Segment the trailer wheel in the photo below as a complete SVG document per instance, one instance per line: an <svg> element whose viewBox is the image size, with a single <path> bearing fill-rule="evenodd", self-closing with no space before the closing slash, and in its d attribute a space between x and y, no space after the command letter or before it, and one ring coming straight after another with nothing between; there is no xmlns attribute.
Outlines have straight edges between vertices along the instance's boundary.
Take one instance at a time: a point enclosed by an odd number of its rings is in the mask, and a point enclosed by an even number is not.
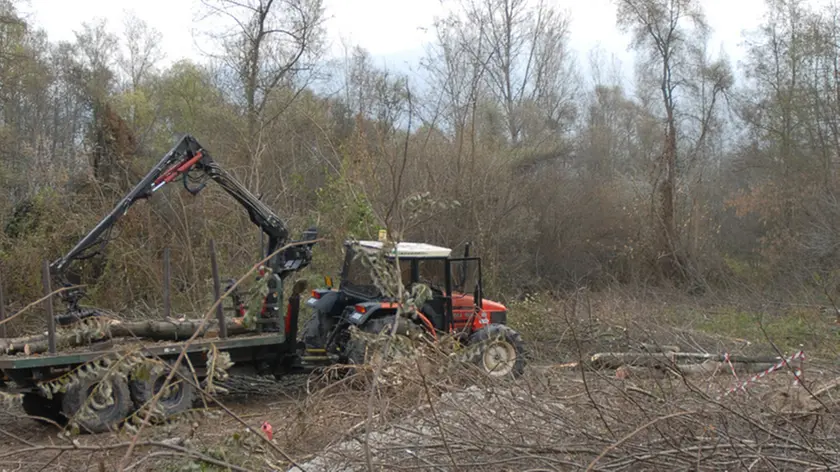
<svg viewBox="0 0 840 472"><path fill-rule="evenodd" d="M157 409L166 417L184 412L191 408L195 395L195 387L180 377L190 378L191 374L189 370L185 365L180 365L177 374L173 377L166 390L160 397L157 403ZM136 408L141 408L150 403L161 390L170 372L170 369L154 369L145 379L134 378L130 381L129 386L132 400Z"/></svg>
<svg viewBox="0 0 840 472"><path fill-rule="evenodd" d="M22 398L22 407L25 413L37 422L45 424L54 424L61 425L65 419L61 414L61 401L59 396L55 396L50 399L36 392L24 392Z"/></svg>
<svg viewBox="0 0 840 472"><path fill-rule="evenodd" d="M525 359L524 344L520 334L509 326L498 324L491 324L471 334L468 345L476 347L475 363L488 375L492 377L500 377L509 376L518 377L524 373Z"/></svg>
<svg viewBox="0 0 840 472"><path fill-rule="evenodd" d="M132 409L132 405L128 385L124 378L116 377L110 377L104 380L90 377L80 377L77 382L68 388L64 394L61 404L62 413L70 420L78 425L80 430L91 433L102 433L116 430L120 423L126 419Z"/></svg>

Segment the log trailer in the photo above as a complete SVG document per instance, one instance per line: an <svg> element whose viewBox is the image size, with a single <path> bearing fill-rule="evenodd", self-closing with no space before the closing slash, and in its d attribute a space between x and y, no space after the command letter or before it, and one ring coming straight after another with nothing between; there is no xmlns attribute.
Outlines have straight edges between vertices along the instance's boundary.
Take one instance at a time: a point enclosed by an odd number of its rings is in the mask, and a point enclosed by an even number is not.
<svg viewBox="0 0 840 472"><path fill-rule="evenodd" d="M157 407L164 418L190 409L201 383L212 377L222 357L231 374L283 376L333 364L353 364L367 361L365 346L348 335L352 328L375 335L396 321L397 302L380 292L358 256L382 253L386 246L382 241L345 242L346 254L339 288L333 288L330 277L325 277L326 287L314 289L306 304L313 312L298 341L297 325L305 283L295 283L283 311L283 282L294 273L309 266L318 231L310 227L299 241L289 241L289 230L270 209L218 165L194 138L187 135L85 236L65 255L52 263L49 271L63 288L76 287L66 273L73 262L84 258L134 202L150 197L163 186L181 177L188 192L196 195L206 183L190 188L191 173L199 173L214 181L246 208L252 222L269 237L263 257L269 257L261 283L265 284L255 329L243 329L244 304L235 291L229 294L239 317L225 318L221 310L217 310L216 327L203 332L187 343L197 330L170 320L148 322L170 324L169 328L157 326L149 330L164 339L131 347L131 323L109 324L107 335L77 348L56 349L56 324L69 333L110 319L104 311L78 306L84 292L76 288L62 293L67 311L48 320L47 334L35 337L41 348L34 351L18 340L0 339L0 392L22 394L23 408L30 415L61 424L72 419L82 432L96 433L114 430L158 396ZM480 257L470 257L468 245L462 258L453 257L451 249L420 243L399 242L384 258L401 266L407 290L417 284L428 284L433 296L407 322L436 340L443 333L452 334L465 345L479 344L478 366L492 376L520 376L524 367L524 350L520 335L507 326L507 307L482 297ZM116 366L127 351L154 362L155 368L122 372ZM174 375L171 366L185 352ZM173 382L161 393L169 376Z"/></svg>

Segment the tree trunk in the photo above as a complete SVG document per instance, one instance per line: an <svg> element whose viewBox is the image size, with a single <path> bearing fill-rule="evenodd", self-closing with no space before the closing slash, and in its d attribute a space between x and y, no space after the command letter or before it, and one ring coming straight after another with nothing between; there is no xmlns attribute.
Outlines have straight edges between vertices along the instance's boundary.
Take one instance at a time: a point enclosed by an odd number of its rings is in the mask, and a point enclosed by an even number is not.
<svg viewBox="0 0 840 472"><path fill-rule="evenodd" d="M660 187L660 206L657 224L659 241L658 256L661 262L660 267L665 278L672 279L677 275L679 268L679 262L677 256L675 201L677 148L675 116L675 108L673 99L671 75L671 58L669 53L663 54L661 89L663 104L666 114L666 129L661 163L665 172L664 180Z"/></svg>

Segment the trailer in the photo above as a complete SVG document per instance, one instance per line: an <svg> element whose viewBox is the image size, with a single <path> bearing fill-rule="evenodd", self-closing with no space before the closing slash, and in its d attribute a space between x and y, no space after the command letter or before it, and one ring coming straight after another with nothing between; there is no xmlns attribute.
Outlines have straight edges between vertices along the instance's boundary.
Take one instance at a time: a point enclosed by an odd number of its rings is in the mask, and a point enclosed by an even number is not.
<svg viewBox="0 0 840 472"><path fill-rule="evenodd" d="M300 304L300 293L295 293L289 299L284 325L294 327L288 332L246 332L226 335L219 330L208 332L192 340L152 341L122 337L104 339L87 345L39 354L0 355L0 392L22 396L22 406L26 414L38 420L64 426L71 423L84 433L98 433L117 430L126 420L135 416L141 418L154 403L152 419L163 420L190 410L200 394L199 390L212 393L214 382L222 382L227 375L268 375L277 378L292 374L305 374L317 368L331 364L333 360L317 350L307 349L297 341L296 329Z"/></svg>

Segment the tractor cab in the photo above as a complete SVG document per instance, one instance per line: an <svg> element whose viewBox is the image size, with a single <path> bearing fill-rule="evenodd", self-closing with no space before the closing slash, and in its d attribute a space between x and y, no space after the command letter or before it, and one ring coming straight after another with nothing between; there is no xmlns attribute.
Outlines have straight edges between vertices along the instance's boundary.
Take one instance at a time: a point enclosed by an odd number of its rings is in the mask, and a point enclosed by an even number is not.
<svg viewBox="0 0 840 472"><path fill-rule="evenodd" d="M424 284L432 291L432 297L421 307L416 307L420 313L437 332L463 332L466 336L489 324L505 324L507 312L505 305L484 299L482 291L481 258L469 256L469 245L465 248L463 256L454 258L452 249L420 242L401 242L391 245L387 253L382 253L386 246L382 241L348 241L344 243L345 255L337 287L333 287L331 278L326 278L326 287L314 290L306 304L315 311L313 318L319 317L320 339L342 319L353 325L361 325L378 316L383 316L395 308L396 299L383 291L374 277L370 261L379 260L389 264L399 264L400 278L404 289L410 291L416 284ZM315 326L309 326L304 331L306 345L310 347L321 347L324 342L316 342L314 334Z"/></svg>
<svg viewBox="0 0 840 472"><path fill-rule="evenodd" d="M469 245L462 257L453 257L452 249L425 243L411 242L402 242L392 245L388 253L383 255L385 244L379 241L360 241L355 244L347 243L344 263L340 278L339 290L357 301L361 307L369 303L394 302L387 294L383 294L373 277L369 261L380 254L387 264L399 264L400 279L405 290L409 292L418 284L426 285L431 291L431 298L420 307L416 307L429 321L436 331L450 332L457 331L474 331L489 323L505 324L506 318L506 308L501 304L483 299L481 265L480 257L469 257Z"/></svg>

